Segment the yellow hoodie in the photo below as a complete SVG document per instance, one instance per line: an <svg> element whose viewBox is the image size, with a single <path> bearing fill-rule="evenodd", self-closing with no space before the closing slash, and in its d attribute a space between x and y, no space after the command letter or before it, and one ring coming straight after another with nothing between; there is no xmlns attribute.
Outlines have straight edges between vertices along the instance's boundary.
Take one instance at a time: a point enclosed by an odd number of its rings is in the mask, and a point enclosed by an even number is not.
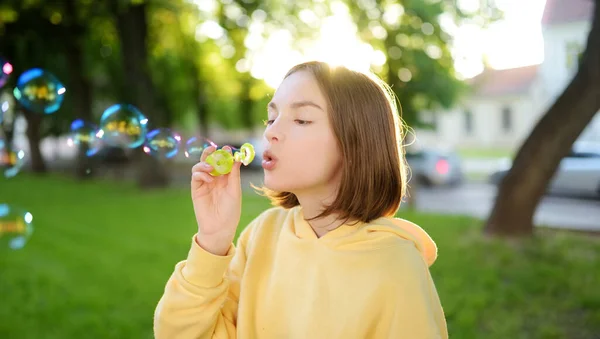
<svg viewBox="0 0 600 339"><path fill-rule="evenodd" d="M419 226L399 218L380 218L368 223L344 225L318 238L304 217L301 206L290 209L272 208L259 215L241 234L236 249L232 244L226 256L216 256L204 250L193 240L187 259L176 264L175 269L156 308L154 320L154 334L157 339L209 338L312 339L390 338L423 339L448 337L443 310L428 268L437 258L437 246Z"/></svg>

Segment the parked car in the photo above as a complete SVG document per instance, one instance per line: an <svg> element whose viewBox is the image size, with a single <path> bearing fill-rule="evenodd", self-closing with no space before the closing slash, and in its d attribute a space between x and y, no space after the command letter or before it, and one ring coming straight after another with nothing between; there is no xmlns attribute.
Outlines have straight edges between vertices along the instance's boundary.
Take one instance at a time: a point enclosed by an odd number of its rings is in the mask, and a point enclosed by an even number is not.
<svg viewBox="0 0 600 339"><path fill-rule="evenodd" d="M439 149L427 148L423 148L418 150L407 150L405 156L410 169L409 176L409 182L413 180L417 180L419 185L428 186L452 186L457 185L463 182L464 176L459 155L453 151L448 151Z"/></svg>
<svg viewBox="0 0 600 339"><path fill-rule="evenodd" d="M562 159L556 172L552 178L547 189L548 193L564 194L595 197L600 198L600 143L580 142L576 142L573 146L571 151L566 157ZM510 169L510 165L506 168L492 174L489 181L493 184L498 185Z"/></svg>

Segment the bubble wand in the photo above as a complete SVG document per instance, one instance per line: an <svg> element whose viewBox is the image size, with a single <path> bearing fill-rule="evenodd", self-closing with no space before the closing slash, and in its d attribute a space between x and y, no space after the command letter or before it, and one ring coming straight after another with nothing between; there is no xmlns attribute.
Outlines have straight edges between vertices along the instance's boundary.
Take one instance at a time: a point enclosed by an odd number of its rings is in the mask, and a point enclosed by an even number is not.
<svg viewBox="0 0 600 339"><path fill-rule="evenodd" d="M244 143L241 147L232 154L222 149L217 150L209 155L206 159L206 162L213 167L213 171L209 172L213 176L218 176L230 173L233 167L234 162L240 162L247 167L253 160L255 156L254 146L249 143Z"/></svg>

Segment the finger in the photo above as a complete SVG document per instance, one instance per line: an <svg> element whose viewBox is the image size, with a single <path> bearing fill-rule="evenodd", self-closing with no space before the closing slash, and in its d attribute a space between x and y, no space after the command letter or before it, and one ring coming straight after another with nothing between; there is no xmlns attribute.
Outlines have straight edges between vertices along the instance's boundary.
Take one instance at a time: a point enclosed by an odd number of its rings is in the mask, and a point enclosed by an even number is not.
<svg viewBox="0 0 600 339"><path fill-rule="evenodd" d="M242 163L240 162L235 162L231 171L228 176L228 185L236 186L240 186L241 184L240 170Z"/></svg>
<svg viewBox="0 0 600 339"><path fill-rule="evenodd" d="M214 179L210 174L203 172L194 172L192 175L192 179L193 181L202 182L211 183L215 180Z"/></svg>
<svg viewBox="0 0 600 339"><path fill-rule="evenodd" d="M202 162L205 161L209 154L213 153L216 149L216 147L212 145L204 149L201 155L201 159L200 159Z"/></svg>
<svg viewBox="0 0 600 339"><path fill-rule="evenodd" d="M233 154L232 151L232 147L228 145L224 146L223 148L221 148L231 154Z"/></svg>
<svg viewBox="0 0 600 339"><path fill-rule="evenodd" d="M207 173L212 171L213 169L213 167L207 163L205 162L199 162L192 167L192 173L199 172L205 172Z"/></svg>

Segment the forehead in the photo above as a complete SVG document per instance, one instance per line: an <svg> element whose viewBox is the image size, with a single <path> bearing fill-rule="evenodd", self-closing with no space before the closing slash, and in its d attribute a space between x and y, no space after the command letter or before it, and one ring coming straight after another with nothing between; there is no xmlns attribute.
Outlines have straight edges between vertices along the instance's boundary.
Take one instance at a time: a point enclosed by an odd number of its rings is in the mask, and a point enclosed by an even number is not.
<svg viewBox="0 0 600 339"><path fill-rule="evenodd" d="M322 107L325 107L326 99L320 88L318 83L312 74L306 71L297 71L284 79L274 94L272 101L276 103L278 106L288 104L294 101L305 100L309 100L314 102Z"/></svg>

